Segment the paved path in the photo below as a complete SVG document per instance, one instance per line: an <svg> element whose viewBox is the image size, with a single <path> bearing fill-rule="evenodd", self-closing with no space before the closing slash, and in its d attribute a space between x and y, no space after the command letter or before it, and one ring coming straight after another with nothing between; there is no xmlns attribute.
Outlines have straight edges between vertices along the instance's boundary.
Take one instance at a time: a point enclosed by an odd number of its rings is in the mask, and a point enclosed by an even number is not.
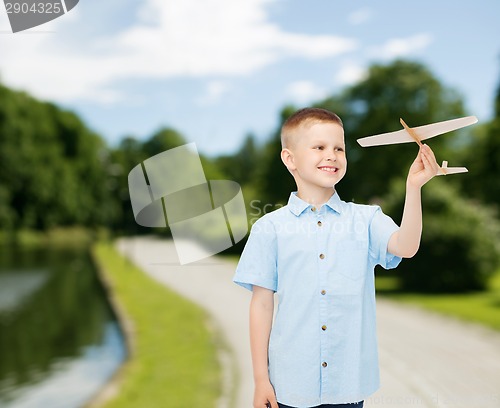
<svg viewBox="0 0 500 408"><path fill-rule="evenodd" d="M500 333L450 319L415 308L384 300L379 297L377 301L377 317L382 388L366 400L365 408L386 407L396 408L475 407L500 408ZM215 257L184 266L179 266L173 242L147 238L120 240L117 247L149 275L205 308L213 317L223 334L236 359L236 367L233 371L227 355L221 355L225 368L226 387L238 384L236 406L231 408L252 408L253 384L248 331L248 307L250 299L250 292L232 283L235 265L219 257ZM230 406L226 398L222 398L219 408ZM237 377L237 383L230 382Z"/></svg>

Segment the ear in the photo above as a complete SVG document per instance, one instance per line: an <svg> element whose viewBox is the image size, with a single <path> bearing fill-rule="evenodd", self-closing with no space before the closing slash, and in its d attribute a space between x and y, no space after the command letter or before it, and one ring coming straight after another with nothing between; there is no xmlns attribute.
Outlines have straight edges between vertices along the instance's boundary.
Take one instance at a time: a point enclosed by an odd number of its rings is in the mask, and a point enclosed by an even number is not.
<svg viewBox="0 0 500 408"><path fill-rule="evenodd" d="M294 156L292 151L286 148L283 148L281 152L281 160L282 160L284 164L290 172L296 169L296 167L294 163Z"/></svg>

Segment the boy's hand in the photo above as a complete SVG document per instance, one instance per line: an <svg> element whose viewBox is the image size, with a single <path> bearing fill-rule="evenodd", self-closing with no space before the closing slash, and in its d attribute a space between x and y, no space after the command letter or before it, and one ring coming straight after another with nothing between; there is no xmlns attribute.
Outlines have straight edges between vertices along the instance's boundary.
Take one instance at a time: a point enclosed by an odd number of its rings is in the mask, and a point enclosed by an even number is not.
<svg viewBox="0 0 500 408"><path fill-rule="evenodd" d="M439 166L436 160L433 152L428 145L423 144L420 148L419 152L415 160L411 166L408 173L407 184L416 187L420 188L436 175L438 171Z"/></svg>
<svg viewBox="0 0 500 408"><path fill-rule="evenodd" d="M272 385L269 381L264 381L256 383L255 388L253 407L256 408L279 408L276 398L274 389Z"/></svg>

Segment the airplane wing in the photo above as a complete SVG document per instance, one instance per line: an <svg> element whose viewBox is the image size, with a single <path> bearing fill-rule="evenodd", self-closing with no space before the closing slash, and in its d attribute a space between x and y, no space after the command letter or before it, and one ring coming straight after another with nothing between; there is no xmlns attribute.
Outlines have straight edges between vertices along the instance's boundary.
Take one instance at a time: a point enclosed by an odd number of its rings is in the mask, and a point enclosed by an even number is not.
<svg viewBox="0 0 500 408"><path fill-rule="evenodd" d="M435 123L413 128L411 128L416 135L421 140L425 140L436 136L445 133L455 130L477 123L477 119L475 115L451 120ZM415 141L404 128L403 130L365 137L357 140L362 147L367 147L402 143L415 142Z"/></svg>
<svg viewBox="0 0 500 408"><path fill-rule="evenodd" d="M383 145L397 144L401 143L416 142L404 129L398 131L381 134L357 139L357 142L363 147L367 147Z"/></svg>

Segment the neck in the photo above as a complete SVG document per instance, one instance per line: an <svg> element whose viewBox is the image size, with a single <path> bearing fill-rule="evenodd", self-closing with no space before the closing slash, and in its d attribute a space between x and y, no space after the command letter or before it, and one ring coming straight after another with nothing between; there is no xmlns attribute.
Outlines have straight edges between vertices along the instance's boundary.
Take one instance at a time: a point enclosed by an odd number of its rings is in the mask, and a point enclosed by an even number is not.
<svg viewBox="0 0 500 408"><path fill-rule="evenodd" d="M335 190L333 187L329 188L325 188L313 189L301 188L299 185L298 189L297 196L309 204L314 205L319 207L325 203L335 194Z"/></svg>

